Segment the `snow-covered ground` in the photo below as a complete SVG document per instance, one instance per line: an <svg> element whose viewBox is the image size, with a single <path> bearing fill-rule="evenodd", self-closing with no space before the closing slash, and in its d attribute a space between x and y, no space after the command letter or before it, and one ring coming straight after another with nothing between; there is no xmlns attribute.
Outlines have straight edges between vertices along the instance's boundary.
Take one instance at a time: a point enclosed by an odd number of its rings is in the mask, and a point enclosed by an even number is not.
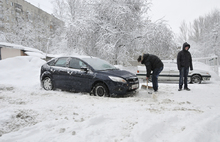
<svg viewBox="0 0 220 142"><path fill-rule="evenodd" d="M122 98L114 98L90 96L89 94L64 92L65 91L45 91L40 86L40 66L46 62L36 57L14 57L16 58L5 59L0 61L0 141L3 142L93 142L185 142L220 142L220 82L217 75L209 82L205 82L201 84L189 84L190 91L185 91L177 92L178 84L174 83L159 83L159 93L148 94L146 90L139 89L134 96L130 96Z"/></svg>

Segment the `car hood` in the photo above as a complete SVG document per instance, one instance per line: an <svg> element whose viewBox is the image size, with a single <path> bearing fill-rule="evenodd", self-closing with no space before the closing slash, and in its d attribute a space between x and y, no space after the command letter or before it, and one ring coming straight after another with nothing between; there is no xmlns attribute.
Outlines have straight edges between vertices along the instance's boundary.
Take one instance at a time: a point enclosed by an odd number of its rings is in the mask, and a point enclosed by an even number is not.
<svg viewBox="0 0 220 142"><path fill-rule="evenodd" d="M109 76L115 76L124 78L135 77L136 77L136 75L128 71L122 70L106 70L104 71L99 71L99 72Z"/></svg>
<svg viewBox="0 0 220 142"><path fill-rule="evenodd" d="M191 71L189 71L189 76L191 74L195 74L206 75L210 75L210 73L208 71L199 69L195 69Z"/></svg>

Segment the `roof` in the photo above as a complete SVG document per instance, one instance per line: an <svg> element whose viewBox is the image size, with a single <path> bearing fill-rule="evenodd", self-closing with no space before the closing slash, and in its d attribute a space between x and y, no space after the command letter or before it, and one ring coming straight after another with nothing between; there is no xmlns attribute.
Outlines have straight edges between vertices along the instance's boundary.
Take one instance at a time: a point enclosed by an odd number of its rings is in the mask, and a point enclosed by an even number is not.
<svg viewBox="0 0 220 142"><path fill-rule="evenodd" d="M32 56L37 56L41 58L45 58L46 57L45 53L37 49L29 47L26 47L21 45L15 44L4 42L0 42L0 47L3 47L16 49L23 50L27 55Z"/></svg>

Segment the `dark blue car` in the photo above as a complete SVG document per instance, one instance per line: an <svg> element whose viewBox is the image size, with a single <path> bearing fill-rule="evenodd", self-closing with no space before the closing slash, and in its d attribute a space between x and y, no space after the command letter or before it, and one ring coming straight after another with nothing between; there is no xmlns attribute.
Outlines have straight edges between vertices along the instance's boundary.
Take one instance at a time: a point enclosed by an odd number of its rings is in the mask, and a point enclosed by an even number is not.
<svg viewBox="0 0 220 142"><path fill-rule="evenodd" d="M86 56L79 56L75 57L63 57L55 58L46 63L47 64L42 65L41 69L40 78L42 87L46 90L51 90L58 89L71 91L76 92L87 92L94 95L101 96L122 96L128 92L134 91L139 88L139 81L136 75L127 71L118 69L106 61L96 57Z"/></svg>

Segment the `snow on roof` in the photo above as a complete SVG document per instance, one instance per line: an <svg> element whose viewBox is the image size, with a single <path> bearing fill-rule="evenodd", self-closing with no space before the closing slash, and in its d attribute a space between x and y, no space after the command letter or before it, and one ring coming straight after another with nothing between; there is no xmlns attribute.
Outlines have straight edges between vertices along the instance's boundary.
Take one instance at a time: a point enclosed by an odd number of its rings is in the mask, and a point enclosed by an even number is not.
<svg viewBox="0 0 220 142"><path fill-rule="evenodd" d="M2 46L12 48L23 50L28 51L34 52L38 52L43 53L43 52L37 49L29 47L26 47L21 45L15 44L4 42L0 42L0 46Z"/></svg>
<svg viewBox="0 0 220 142"><path fill-rule="evenodd" d="M4 47L17 49L24 50L27 55L32 56L36 56L41 58L45 58L46 57L44 52L41 51L37 49L29 47L26 47L21 45L15 44L4 42L0 42L0 46Z"/></svg>

